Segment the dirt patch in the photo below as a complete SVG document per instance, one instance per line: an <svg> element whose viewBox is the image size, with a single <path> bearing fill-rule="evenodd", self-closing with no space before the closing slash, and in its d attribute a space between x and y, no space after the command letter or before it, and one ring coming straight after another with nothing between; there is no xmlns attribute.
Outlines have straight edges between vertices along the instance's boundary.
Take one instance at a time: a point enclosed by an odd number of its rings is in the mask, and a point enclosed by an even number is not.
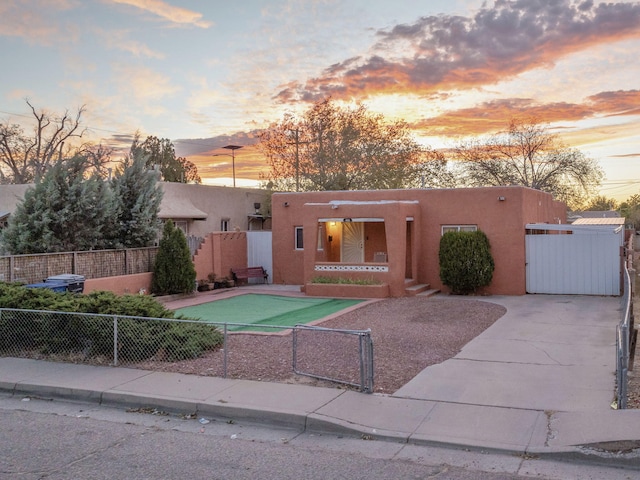
<svg viewBox="0 0 640 480"><path fill-rule="evenodd" d="M456 355L462 347L491 325L507 311L503 306L478 300L445 296L419 297L386 299L366 305L322 323L323 327L359 330L370 329L374 345L374 392L392 393L404 385L426 367L440 363ZM264 381L336 386L336 384L317 381L304 376L292 374L292 335L278 336L234 334L229 336L226 360L227 377ZM315 333L300 335L297 347L298 368L316 373L328 372L334 377L357 382L359 378L357 340L343 336L339 338ZM225 358L224 350L217 350L196 359L172 363L148 362L137 364L138 368L222 377Z"/></svg>

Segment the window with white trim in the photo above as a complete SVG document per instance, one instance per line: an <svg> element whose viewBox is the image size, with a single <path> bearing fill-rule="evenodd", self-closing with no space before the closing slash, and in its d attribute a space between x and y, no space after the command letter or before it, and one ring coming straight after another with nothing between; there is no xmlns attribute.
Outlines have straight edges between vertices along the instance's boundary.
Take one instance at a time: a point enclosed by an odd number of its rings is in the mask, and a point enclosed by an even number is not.
<svg viewBox="0 0 640 480"><path fill-rule="evenodd" d="M220 230L224 232L225 231L229 231L229 226L230 218L222 218L221 221L221 226Z"/></svg>
<svg viewBox="0 0 640 480"><path fill-rule="evenodd" d="M477 225L443 225L442 228L441 235L443 235L448 232L473 232L478 230Z"/></svg>
<svg viewBox="0 0 640 480"><path fill-rule="evenodd" d="M174 220L174 225L181 230L182 230L186 237L188 234L188 225L187 221L179 220Z"/></svg>
<svg viewBox="0 0 640 480"><path fill-rule="evenodd" d="M303 244L303 227L299 226L295 226L295 250L302 250L304 249Z"/></svg>

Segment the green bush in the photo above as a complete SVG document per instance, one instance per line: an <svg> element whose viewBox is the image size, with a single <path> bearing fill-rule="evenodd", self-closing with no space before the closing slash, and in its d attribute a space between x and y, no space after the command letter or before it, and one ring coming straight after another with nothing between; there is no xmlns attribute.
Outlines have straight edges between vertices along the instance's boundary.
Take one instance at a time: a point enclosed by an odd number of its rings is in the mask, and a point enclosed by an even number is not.
<svg viewBox="0 0 640 480"><path fill-rule="evenodd" d="M170 219L165 224L154 266L151 290L154 294L163 295L189 293L193 292L196 287L196 273L186 239L182 230L176 228Z"/></svg>
<svg viewBox="0 0 640 480"><path fill-rule="evenodd" d="M467 294L476 292L478 288L489 285L492 279L494 268L494 262L490 249L490 243L484 232L478 230L474 232L447 232L441 237L439 253L440 278L444 285L449 286L454 294Z"/></svg>
<svg viewBox="0 0 640 480"><path fill-rule="evenodd" d="M157 318L174 319L174 314L152 297L141 295L117 295L104 291L93 292L86 295L54 292L43 288L27 288L22 285L0 282L0 308L30 310L38 310L42 312L2 312L0 319L0 349L4 350L20 348L27 350L34 350L44 354L81 352L86 356L102 356L111 357L113 353L113 317L118 315L118 356L121 361L140 361L155 357L159 359L174 361L198 357L205 351L213 349L222 344L223 336L215 327L191 322L172 322L152 319ZM101 314L109 316L89 318L89 314ZM73 316L56 312L74 312ZM144 317L148 318L129 318L125 317Z"/></svg>
<svg viewBox="0 0 640 480"><path fill-rule="evenodd" d="M214 349L216 347L223 344L223 334L216 328L210 325L191 323L179 323L171 322L170 327L164 332L160 346L165 353L165 360L172 361L191 358L197 358L202 352Z"/></svg>

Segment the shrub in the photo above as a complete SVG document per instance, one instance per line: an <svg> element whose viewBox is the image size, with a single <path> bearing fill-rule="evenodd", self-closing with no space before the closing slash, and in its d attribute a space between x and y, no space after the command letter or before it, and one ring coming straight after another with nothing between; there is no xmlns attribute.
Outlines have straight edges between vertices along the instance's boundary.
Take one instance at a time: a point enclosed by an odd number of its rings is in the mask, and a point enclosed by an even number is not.
<svg viewBox="0 0 640 480"><path fill-rule="evenodd" d="M196 274L187 242L183 232L174 226L172 221L168 220L165 224L163 231L163 236L159 244L159 248L153 270L152 293L162 295L189 293L196 289Z"/></svg>
<svg viewBox="0 0 640 480"><path fill-rule="evenodd" d="M54 292L43 288L30 289L18 284L0 283L0 308L31 310L37 310L41 312L3 312L0 318L0 349L6 350L18 348L37 351L44 354L81 352L86 356L113 356L113 316L118 316L118 354L121 361L139 361L155 357L162 360L175 361L199 356L205 351L223 344L223 335L213 326L187 322L173 322L157 320L152 318L174 319L174 314L152 297L141 295L118 295L104 291L92 292L86 295ZM88 314L102 314L110 316L88 318ZM73 316L56 312L74 312ZM127 317L147 317L148 319Z"/></svg>
<svg viewBox="0 0 640 480"><path fill-rule="evenodd" d="M440 270L440 278L443 283L451 288L453 294L465 294L474 293L479 288L490 284L494 269L494 262L490 249L490 244L486 235L481 231L473 232L448 232L443 235L440 242L439 258Z"/></svg>

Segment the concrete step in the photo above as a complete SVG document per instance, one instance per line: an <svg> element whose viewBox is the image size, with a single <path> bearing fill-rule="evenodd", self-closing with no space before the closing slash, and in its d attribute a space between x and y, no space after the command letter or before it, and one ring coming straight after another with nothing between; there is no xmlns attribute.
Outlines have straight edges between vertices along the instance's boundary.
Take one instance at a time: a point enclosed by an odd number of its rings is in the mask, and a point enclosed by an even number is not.
<svg viewBox="0 0 640 480"><path fill-rule="evenodd" d="M414 296L423 292L429 290L430 286L429 284L419 284L417 283L412 285L408 286L407 287L405 283L405 291L408 296Z"/></svg>
<svg viewBox="0 0 640 480"><path fill-rule="evenodd" d="M440 290L438 289L430 289L426 290L417 294L416 296L425 297L429 297L434 295L440 292Z"/></svg>

